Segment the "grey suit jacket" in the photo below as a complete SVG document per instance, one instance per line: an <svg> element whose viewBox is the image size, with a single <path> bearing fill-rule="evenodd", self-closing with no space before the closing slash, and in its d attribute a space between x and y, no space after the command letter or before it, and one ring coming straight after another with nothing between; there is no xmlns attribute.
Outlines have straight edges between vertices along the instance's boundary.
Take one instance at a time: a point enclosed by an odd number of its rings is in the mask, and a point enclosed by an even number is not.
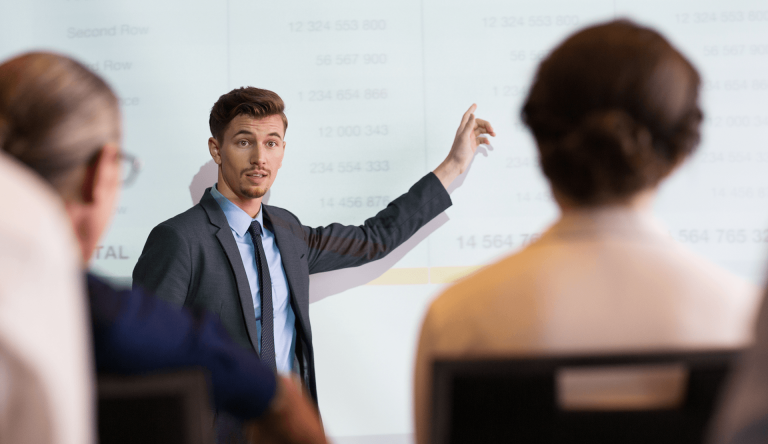
<svg viewBox="0 0 768 444"><path fill-rule="evenodd" d="M242 345L258 351L255 313L246 273L233 235L223 212L207 189L200 203L188 210L156 226L151 232L133 272L133 284L177 305L202 308L217 313L233 339ZM435 175L430 173L415 184L408 192L394 200L383 210L360 226L348 226L337 224L314 228L302 225L297 217L288 211L274 206L262 205L265 226L274 233L288 282L292 307L296 315L296 345L295 368L303 378L313 399L317 400L311 326L309 316L309 274L357 266L383 257L405 241L424 225L451 205L450 197Z"/></svg>

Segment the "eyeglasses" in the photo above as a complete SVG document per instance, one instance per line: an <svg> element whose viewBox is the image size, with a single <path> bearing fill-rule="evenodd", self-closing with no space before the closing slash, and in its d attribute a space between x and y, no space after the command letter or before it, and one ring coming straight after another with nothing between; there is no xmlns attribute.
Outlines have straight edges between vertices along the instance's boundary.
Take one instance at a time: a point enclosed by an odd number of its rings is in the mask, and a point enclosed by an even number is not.
<svg viewBox="0 0 768 444"><path fill-rule="evenodd" d="M121 151L120 155L122 184L125 188L133 184L142 168L142 161L135 156Z"/></svg>

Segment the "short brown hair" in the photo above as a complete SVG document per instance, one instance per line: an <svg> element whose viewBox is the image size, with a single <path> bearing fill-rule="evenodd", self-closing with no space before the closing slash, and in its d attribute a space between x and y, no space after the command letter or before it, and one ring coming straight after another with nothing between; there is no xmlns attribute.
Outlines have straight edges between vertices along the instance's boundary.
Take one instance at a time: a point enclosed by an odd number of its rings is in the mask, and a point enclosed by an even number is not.
<svg viewBox="0 0 768 444"><path fill-rule="evenodd" d="M536 137L542 169L556 191L580 205L593 205L623 201L640 191L656 185L696 148L700 139L699 130L702 114L698 104L700 77L691 63L655 31L624 20L620 20L587 28L570 37L552 52L541 64L522 110L522 118Z"/></svg>
<svg viewBox="0 0 768 444"><path fill-rule="evenodd" d="M74 173L81 166L87 163L107 143L120 143L120 119L118 99L106 82L83 65L68 57L52 53L35 52L23 54L0 64L0 148L27 165L55 187L60 194L77 191L73 187L79 186Z"/></svg>
<svg viewBox="0 0 768 444"><path fill-rule="evenodd" d="M220 141L229 123L238 115L245 114L257 118L267 117L273 115L278 115L282 118L285 133L288 125L287 118L284 112L285 106L283 100L274 92L253 87L241 87L221 96L213 106L210 114L209 123L211 134L216 140Z"/></svg>

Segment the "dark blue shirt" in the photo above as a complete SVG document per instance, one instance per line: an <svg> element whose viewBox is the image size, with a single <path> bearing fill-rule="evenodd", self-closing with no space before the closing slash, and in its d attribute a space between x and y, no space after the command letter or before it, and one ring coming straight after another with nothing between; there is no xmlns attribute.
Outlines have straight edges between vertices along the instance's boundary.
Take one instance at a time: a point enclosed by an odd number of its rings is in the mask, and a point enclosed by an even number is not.
<svg viewBox="0 0 768 444"><path fill-rule="evenodd" d="M160 370L194 367L203 367L209 371L214 404L216 408L241 419L257 418L264 413L276 391L276 375L261 363L255 353L240 346L232 341L216 316L209 313L180 309L145 293L140 289L118 291L92 274L87 275L87 284L91 313L96 368L99 373L138 374Z"/></svg>

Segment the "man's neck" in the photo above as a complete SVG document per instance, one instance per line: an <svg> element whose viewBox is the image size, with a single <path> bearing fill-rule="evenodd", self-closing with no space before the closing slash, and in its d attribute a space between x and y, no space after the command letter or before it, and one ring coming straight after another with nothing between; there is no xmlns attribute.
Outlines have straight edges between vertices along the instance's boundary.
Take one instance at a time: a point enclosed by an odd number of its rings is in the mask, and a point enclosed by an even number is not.
<svg viewBox="0 0 768 444"><path fill-rule="evenodd" d="M242 198L235 193L223 182L220 179L216 187L219 192L231 202L248 214L252 218L256 218L261 208L262 197L256 198Z"/></svg>

